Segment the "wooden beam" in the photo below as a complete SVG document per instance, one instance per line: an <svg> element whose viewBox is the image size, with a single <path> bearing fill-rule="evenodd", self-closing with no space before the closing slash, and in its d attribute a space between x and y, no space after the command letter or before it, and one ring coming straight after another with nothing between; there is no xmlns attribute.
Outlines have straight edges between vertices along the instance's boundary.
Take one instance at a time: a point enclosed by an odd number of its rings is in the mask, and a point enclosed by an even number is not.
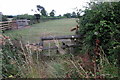
<svg viewBox="0 0 120 80"><path fill-rule="evenodd" d="M45 50L54 49L58 49L58 47L57 46L54 46L50 47L45 47L41 50ZM78 47L80 45L68 45L70 46L62 45L64 46L59 47L63 49L64 48L74 47Z"/></svg>
<svg viewBox="0 0 120 80"><path fill-rule="evenodd" d="M67 35L65 36L61 36L49 37L42 37L41 39L42 41L47 40L55 40L58 39L56 40L65 39L76 39L81 37L78 35Z"/></svg>

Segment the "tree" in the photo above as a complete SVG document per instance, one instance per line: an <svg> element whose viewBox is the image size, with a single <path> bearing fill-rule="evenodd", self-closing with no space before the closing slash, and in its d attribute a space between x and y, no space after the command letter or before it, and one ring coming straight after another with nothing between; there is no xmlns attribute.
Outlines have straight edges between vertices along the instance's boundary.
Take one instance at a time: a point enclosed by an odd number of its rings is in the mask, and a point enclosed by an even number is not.
<svg viewBox="0 0 120 80"><path fill-rule="evenodd" d="M76 18L77 16L75 12L72 12L71 16L72 18Z"/></svg>
<svg viewBox="0 0 120 80"><path fill-rule="evenodd" d="M18 15L15 17L13 18L16 19L27 19L31 20L35 19L35 16L26 14L22 14L24 15Z"/></svg>
<svg viewBox="0 0 120 80"><path fill-rule="evenodd" d="M40 15L47 16L47 12L43 6L37 5L37 10L42 14Z"/></svg>
<svg viewBox="0 0 120 80"><path fill-rule="evenodd" d="M40 14L34 14L35 18L39 24L40 16L41 18Z"/></svg>
<svg viewBox="0 0 120 80"><path fill-rule="evenodd" d="M53 10L50 12L50 16L53 17L55 16L55 10Z"/></svg>
<svg viewBox="0 0 120 80"><path fill-rule="evenodd" d="M61 17L61 15L58 16Z"/></svg>
<svg viewBox="0 0 120 80"><path fill-rule="evenodd" d="M6 15L2 15L2 21L7 21L7 16Z"/></svg>
<svg viewBox="0 0 120 80"><path fill-rule="evenodd" d="M67 13L62 16L64 16L68 18L71 18L71 13Z"/></svg>

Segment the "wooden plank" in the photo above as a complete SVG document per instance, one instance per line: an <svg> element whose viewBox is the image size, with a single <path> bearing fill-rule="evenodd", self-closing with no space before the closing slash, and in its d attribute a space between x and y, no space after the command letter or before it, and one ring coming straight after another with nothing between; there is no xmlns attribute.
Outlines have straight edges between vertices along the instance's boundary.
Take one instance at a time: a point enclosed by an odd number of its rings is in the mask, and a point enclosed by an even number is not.
<svg viewBox="0 0 120 80"><path fill-rule="evenodd" d="M41 39L42 41L47 40L55 40L58 39L56 40L65 39L76 39L81 37L78 35L67 35L65 36L61 36L49 37L42 37Z"/></svg>
<svg viewBox="0 0 120 80"><path fill-rule="evenodd" d="M54 49L58 49L58 47L56 46L52 47L45 47L41 50L45 50Z"/></svg>
<svg viewBox="0 0 120 80"><path fill-rule="evenodd" d="M1 25L0 25L1 28L3 26Z"/></svg>
<svg viewBox="0 0 120 80"><path fill-rule="evenodd" d="M1 24L4 26L9 26L9 24Z"/></svg>
<svg viewBox="0 0 120 80"><path fill-rule="evenodd" d="M0 30L4 31L6 30L10 30L15 27L12 25L16 23L16 21L2 21L4 22L0 22Z"/></svg>
<svg viewBox="0 0 120 80"><path fill-rule="evenodd" d="M54 46L50 47L45 47L41 50L45 50L54 49L58 49L58 47L57 46ZM68 45L70 46L62 45L64 46L59 47L63 49L64 48L74 47L78 47L80 45Z"/></svg>
<svg viewBox="0 0 120 80"><path fill-rule="evenodd" d="M4 22L0 22L0 24L9 23L13 22L11 21L2 21Z"/></svg>

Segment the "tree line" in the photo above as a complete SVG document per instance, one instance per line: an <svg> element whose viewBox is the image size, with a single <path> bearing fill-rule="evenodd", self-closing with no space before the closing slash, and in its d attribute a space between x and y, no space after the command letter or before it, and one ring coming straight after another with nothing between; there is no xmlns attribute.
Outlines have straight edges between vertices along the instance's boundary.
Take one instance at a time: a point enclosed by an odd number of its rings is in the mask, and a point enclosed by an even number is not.
<svg viewBox="0 0 120 80"><path fill-rule="evenodd" d="M50 11L52 12L48 13L44 7L40 5L36 5L36 8L39 13L35 13L34 15L24 14L14 16L12 15L2 15L2 21L7 21L7 18L20 19L27 19L31 20L45 18L76 18L80 15L79 14L73 11L72 13L66 13L62 15L61 14L57 16L55 16L56 12L54 9ZM34 11L32 8L31 11ZM36 11L35 10L35 12L36 12Z"/></svg>

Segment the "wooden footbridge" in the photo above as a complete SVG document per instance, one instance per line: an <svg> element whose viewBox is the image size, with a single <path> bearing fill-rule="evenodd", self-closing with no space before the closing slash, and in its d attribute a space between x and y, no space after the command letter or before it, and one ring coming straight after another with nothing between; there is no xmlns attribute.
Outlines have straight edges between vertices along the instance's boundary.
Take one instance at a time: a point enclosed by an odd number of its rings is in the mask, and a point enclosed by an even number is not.
<svg viewBox="0 0 120 80"><path fill-rule="evenodd" d="M62 42L62 46L60 46L60 48L64 49L67 48L74 47L78 47L79 45L74 43L75 41L76 40L80 38L80 35L67 35L65 36L57 36L53 37L51 36L47 37L43 37L39 38L41 39L41 41L38 45L43 47L42 50L54 49L58 49L59 47L57 46L49 47L45 47L44 45L44 41L51 40L65 40L70 39L72 43L70 44L68 44L64 42Z"/></svg>

